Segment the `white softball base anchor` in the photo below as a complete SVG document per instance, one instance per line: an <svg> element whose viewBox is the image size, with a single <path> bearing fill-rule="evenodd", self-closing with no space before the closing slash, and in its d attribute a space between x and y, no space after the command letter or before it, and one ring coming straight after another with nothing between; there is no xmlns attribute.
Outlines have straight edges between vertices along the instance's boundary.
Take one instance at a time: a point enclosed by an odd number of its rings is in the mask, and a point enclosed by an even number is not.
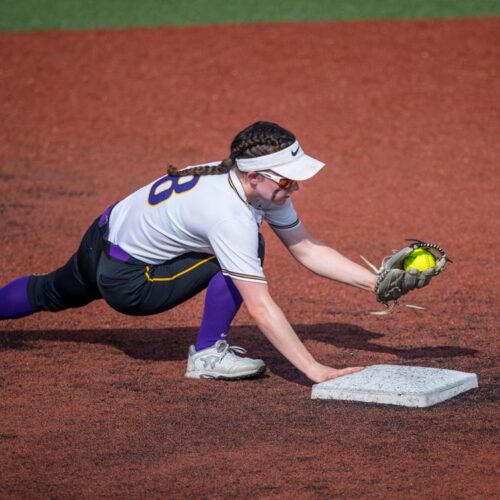
<svg viewBox="0 0 500 500"><path fill-rule="evenodd" d="M344 400L424 408L447 400L464 392L478 387L478 380L476 374L445 369L396 365L374 365L366 368L362 371L318 384L312 386L312 399L323 399Z"/></svg>

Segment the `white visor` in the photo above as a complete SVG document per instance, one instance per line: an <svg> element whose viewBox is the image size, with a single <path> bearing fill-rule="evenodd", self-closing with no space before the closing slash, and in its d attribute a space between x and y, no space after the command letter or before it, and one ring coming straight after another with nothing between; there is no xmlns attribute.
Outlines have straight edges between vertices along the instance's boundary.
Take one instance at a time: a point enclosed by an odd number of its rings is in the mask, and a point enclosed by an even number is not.
<svg viewBox="0 0 500 500"><path fill-rule="evenodd" d="M255 171L271 170L281 176L289 179L298 181L309 179L321 170L325 164L305 154L296 140L291 146L272 154L251 158L236 158L236 163L239 170L244 172Z"/></svg>

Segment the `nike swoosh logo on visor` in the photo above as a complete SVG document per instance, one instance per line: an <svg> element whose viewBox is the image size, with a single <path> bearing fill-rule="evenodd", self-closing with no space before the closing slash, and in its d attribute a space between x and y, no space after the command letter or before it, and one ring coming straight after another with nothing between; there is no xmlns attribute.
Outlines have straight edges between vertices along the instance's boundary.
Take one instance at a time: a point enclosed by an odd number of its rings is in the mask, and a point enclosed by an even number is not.
<svg viewBox="0 0 500 500"><path fill-rule="evenodd" d="M300 147L299 145L295 151L291 151L292 156L294 156L295 157L299 151Z"/></svg>

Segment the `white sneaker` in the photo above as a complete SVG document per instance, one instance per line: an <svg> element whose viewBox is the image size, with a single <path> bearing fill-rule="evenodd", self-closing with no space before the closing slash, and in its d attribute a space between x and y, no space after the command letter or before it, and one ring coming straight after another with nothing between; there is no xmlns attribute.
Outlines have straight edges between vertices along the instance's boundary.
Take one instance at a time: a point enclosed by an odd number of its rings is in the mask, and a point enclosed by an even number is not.
<svg viewBox="0 0 500 500"><path fill-rule="evenodd" d="M225 340L219 340L212 347L196 352L194 345L190 345L188 356L188 363L185 377L196 379L216 379L229 380L251 378L256 377L264 373L266 368L265 364L262 360L236 356L236 353L241 354L247 353L245 349L237 346L230 346Z"/></svg>

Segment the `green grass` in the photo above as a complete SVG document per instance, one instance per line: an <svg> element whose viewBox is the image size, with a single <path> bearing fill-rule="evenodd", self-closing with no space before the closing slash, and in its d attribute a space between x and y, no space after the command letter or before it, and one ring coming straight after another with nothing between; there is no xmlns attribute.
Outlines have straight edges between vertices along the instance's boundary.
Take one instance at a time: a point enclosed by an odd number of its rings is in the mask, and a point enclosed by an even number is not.
<svg viewBox="0 0 500 500"><path fill-rule="evenodd" d="M58 29L118 28L122 27L249 22L315 20L386 19L447 18L500 15L500 0L0 0L0 31L25 31Z"/></svg>

